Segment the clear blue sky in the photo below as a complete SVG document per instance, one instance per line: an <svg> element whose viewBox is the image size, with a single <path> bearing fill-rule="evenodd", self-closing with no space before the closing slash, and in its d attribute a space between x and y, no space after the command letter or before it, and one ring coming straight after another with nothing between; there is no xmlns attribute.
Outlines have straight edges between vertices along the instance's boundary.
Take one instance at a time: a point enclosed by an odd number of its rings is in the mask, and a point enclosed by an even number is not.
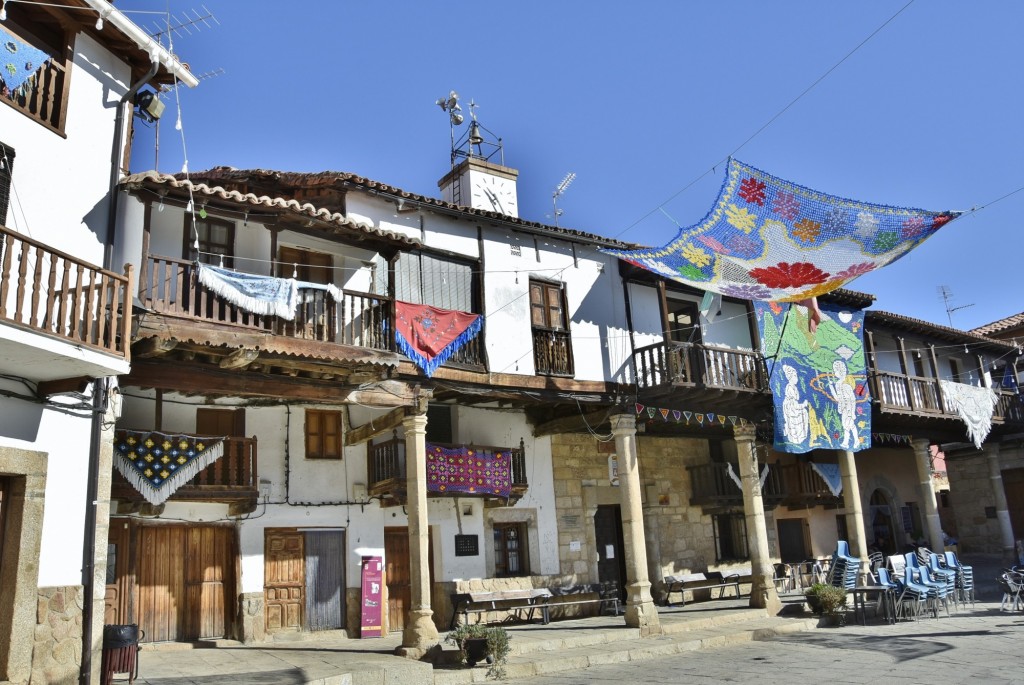
<svg viewBox="0 0 1024 685"><path fill-rule="evenodd" d="M604 0L523 0L515 2L327 1L202 0L221 24L175 39L174 49L199 74L221 69L225 72L179 94L190 171L221 165L294 171L344 170L427 196L438 196L437 181L449 168L449 124L434 101L454 88L465 102L476 100L480 122L504 140L506 165L519 169L519 214L529 220L551 223L551 194L566 172L577 172L577 179L561 200L559 225L647 245L665 244L683 226L697 222L715 201L728 154L799 184L859 200L937 210L978 208L1024 186L1024 42L1024 4L1016 0L916 0L749 142L749 138L907 4L907 0L864 1L609 2ZM953 324L965 330L1024 310L1018 287L1024 191L949 224L902 260L853 282L850 287L877 295L876 308L949 325L939 286L952 290ZM181 171L183 156L171 95L160 134L159 169L171 173ZM154 131L138 127L135 171L154 167ZM123 0L120 9L201 10L202 2ZM156 16L130 14L138 23L152 25Z"/></svg>

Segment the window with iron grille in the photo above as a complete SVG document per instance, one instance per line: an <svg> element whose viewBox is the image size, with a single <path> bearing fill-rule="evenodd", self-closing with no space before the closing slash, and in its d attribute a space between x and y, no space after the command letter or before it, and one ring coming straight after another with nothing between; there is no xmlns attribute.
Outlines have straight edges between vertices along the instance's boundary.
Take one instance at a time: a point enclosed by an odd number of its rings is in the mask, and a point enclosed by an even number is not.
<svg viewBox="0 0 1024 685"><path fill-rule="evenodd" d="M188 259L197 258L200 262L217 266L221 265L221 259L225 268L233 268L233 262L235 227L234 223L208 217L204 219L197 215L195 217L195 230L198 235L198 242L192 229L192 216L191 212L186 212L184 220L184 247L183 258ZM192 255L196 242L198 243L199 255Z"/></svg>
<svg viewBox="0 0 1024 685"><path fill-rule="evenodd" d="M410 253L402 253L395 264L396 296L398 300L416 304L423 304L447 310L472 313L478 311L473 267L471 263L424 254Z"/></svg>
<svg viewBox="0 0 1024 685"><path fill-rule="evenodd" d="M530 297L531 321L533 336L535 369L537 374L565 376L573 376L574 367L564 287L561 283L551 283L530 279Z"/></svg>
<svg viewBox="0 0 1024 685"><path fill-rule="evenodd" d="M338 460L342 459L341 411L307 409L305 415L305 459L325 459Z"/></svg>
<svg viewBox="0 0 1024 685"><path fill-rule="evenodd" d="M15 150L0 141L0 225L7 226L7 215L11 193L13 164L15 155Z"/></svg>
<svg viewBox="0 0 1024 685"><path fill-rule="evenodd" d="M494 523L495 571L495 577L524 576L529 575L528 543L526 523L519 522L515 523Z"/></svg>
<svg viewBox="0 0 1024 685"><path fill-rule="evenodd" d="M720 562L748 560L749 556L745 518L744 513L726 513L712 515L716 552L716 561Z"/></svg>

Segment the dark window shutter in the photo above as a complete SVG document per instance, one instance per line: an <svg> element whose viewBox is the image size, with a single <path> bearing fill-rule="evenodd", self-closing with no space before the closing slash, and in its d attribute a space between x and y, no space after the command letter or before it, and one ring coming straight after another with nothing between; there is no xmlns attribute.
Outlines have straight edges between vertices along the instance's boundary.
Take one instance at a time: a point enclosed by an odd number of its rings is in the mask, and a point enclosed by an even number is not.
<svg viewBox="0 0 1024 685"><path fill-rule="evenodd" d="M15 154L14 149L0 142L0 225L7 226L7 214L9 205L11 182L12 184L12 171Z"/></svg>

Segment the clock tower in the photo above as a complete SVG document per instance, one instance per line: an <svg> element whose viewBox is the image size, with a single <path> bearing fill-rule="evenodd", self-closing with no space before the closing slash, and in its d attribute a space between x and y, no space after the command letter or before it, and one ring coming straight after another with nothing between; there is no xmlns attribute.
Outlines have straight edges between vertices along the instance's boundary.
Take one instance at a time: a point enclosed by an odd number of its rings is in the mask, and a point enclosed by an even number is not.
<svg viewBox="0 0 1024 685"><path fill-rule="evenodd" d="M451 169L438 183L443 200L458 205L518 218L518 201L516 185L518 170L504 166L503 142L476 121L476 103L470 102L471 122L468 131L457 139L455 135L457 127L464 121L456 92L452 91L448 97L440 99L436 102L450 117L452 146L451 151Z"/></svg>

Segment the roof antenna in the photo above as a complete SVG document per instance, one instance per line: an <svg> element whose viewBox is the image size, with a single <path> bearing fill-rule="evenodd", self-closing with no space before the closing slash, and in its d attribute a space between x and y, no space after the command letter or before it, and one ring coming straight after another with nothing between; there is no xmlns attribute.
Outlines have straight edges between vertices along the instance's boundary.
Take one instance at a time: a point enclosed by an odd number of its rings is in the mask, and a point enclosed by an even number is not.
<svg viewBox="0 0 1024 685"><path fill-rule="evenodd" d="M974 303L952 307L950 306L950 302L953 298L953 294L950 288L944 285L939 285L938 291L943 300L949 322L949 326L953 329L952 313L975 305Z"/></svg>
<svg viewBox="0 0 1024 685"><path fill-rule="evenodd" d="M558 185L555 190L552 197L553 207L553 216L554 226L558 228L558 217L563 214L563 210L558 209L557 204L558 199L569 187L576 177L576 172L569 172L566 175Z"/></svg>

